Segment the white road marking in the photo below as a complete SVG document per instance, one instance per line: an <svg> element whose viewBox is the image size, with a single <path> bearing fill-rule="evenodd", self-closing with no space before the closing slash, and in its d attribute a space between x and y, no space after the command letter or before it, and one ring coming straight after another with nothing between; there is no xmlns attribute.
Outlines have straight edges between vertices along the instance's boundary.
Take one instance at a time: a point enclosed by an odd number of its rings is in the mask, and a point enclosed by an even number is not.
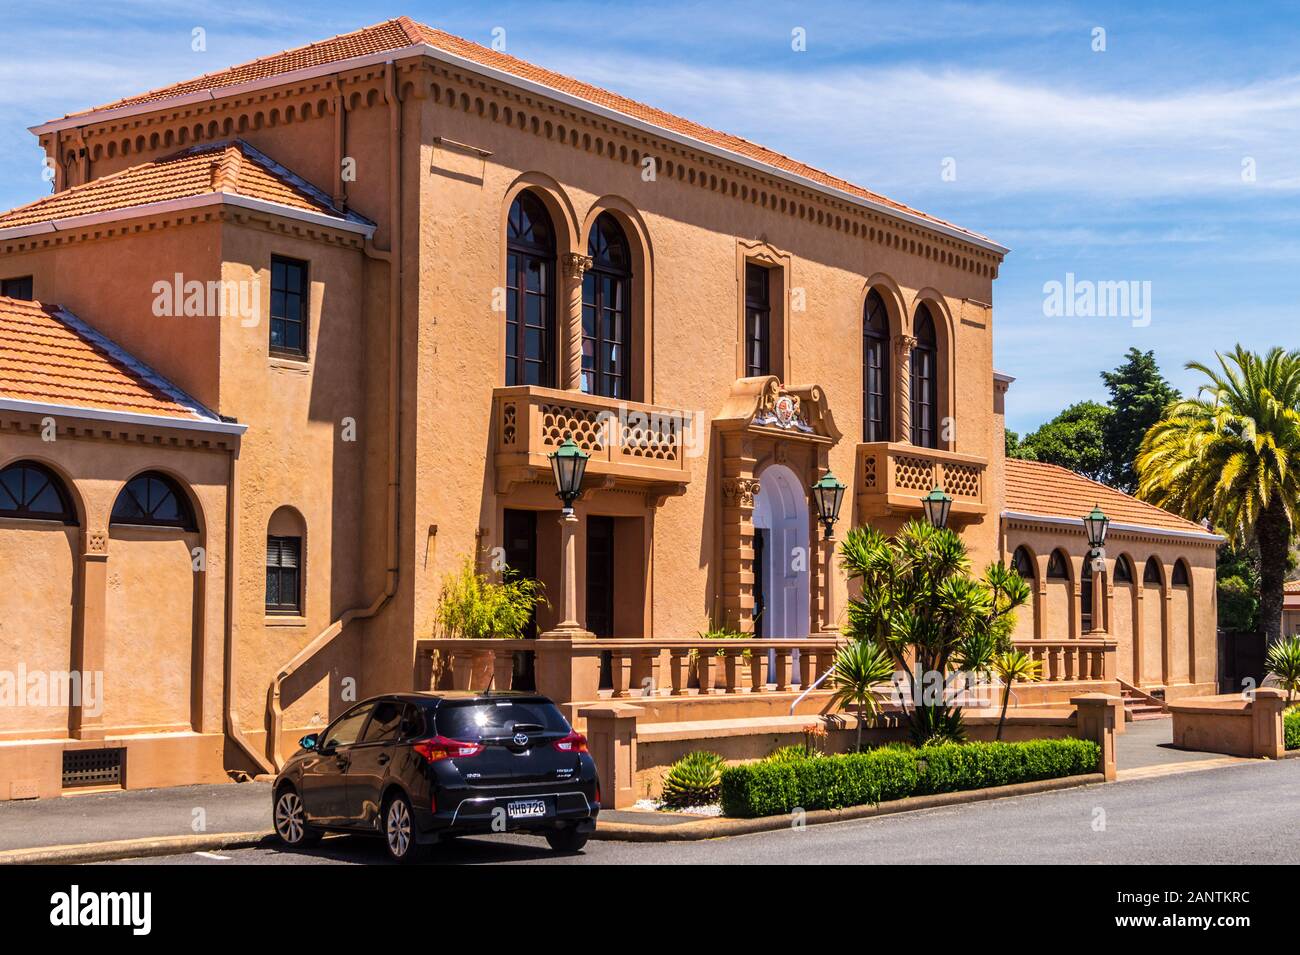
<svg viewBox="0 0 1300 955"><path fill-rule="evenodd" d="M201 857L211 859L225 861L229 861L230 857L211 852L203 851L196 851L194 854Z"/></svg>

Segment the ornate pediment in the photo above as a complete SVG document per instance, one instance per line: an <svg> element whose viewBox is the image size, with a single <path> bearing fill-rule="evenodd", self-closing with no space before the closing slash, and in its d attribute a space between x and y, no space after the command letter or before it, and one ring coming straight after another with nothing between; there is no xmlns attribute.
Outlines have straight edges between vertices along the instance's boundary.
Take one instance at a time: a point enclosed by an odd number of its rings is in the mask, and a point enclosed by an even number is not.
<svg viewBox="0 0 1300 955"><path fill-rule="evenodd" d="M715 423L727 430L750 429L763 433L837 443L841 435L833 421L823 390L818 385L785 386L774 376L738 379L733 385L727 400Z"/></svg>

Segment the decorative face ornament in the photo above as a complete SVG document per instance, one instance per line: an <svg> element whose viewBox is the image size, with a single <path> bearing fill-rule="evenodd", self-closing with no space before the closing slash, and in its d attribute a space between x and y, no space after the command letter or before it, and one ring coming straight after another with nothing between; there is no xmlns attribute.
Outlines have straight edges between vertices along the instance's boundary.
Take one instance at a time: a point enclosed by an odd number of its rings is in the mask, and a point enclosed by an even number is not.
<svg viewBox="0 0 1300 955"><path fill-rule="evenodd" d="M790 428L795 421L798 411L798 402L795 397L787 394L782 394L775 400L773 408L779 427Z"/></svg>

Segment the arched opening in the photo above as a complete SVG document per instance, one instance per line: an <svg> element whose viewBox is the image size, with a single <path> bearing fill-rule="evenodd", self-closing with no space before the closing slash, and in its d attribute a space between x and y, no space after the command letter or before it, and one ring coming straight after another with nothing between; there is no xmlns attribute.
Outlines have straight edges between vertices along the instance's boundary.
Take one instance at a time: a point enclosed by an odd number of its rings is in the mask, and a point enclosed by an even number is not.
<svg viewBox="0 0 1300 955"><path fill-rule="evenodd" d="M938 406L937 385L937 340L934 322L928 306L922 304L917 308L913 325L913 334L916 342L911 351L910 363L911 443L919 447L938 448L937 411Z"/></svg>
<svg viewBox="0 0 1300 955"><path fill-rule="evenodd" d="M1179 558L1176 562L1173 569L1171 580L1172 587L1190 587L1190 578L1188 568L1186 563L1183 559Z"/></svg>
<svg viewBox="0 0 1300 955"><path fill-rule="evenodd" d="M302 515L293 507L283 506L275 511L268 523L265 568L266 583L265 592L265 610L268 615L301 615L304 611L305 525Z"/></svg>
<svg viewBox="0 0 1300 955"><path fill-rule="evenodd" d="M1070 582L1069 559L1063 550L1058 549L1052 552L1048 558L1043 605L1043 620L1042 633L1045 638L1058 639L1070 636L1072 628L1073 606Z"/></svg>
<svg viewBox="0 0 1300 955"><path fill-rule="evenodd" d="M517 195L510 208L507 220L506 333L506 385L529 385L556 387L556 236L551 218L540 198L526 189Z"/></svg>
<svg viewBox="0 0 1300 955"><path fill-rule="evenodd" d="M806 492L794 472L786 465L770 464L759 476L760 489L755 498L753 521L755 532L755 635L766 638L808 636L810 625L810 579L807 559L797 560L799 554L807 554L809 545L809 510Z"/></svg>
<svg viewBox="0 0 1300 955"><path fill-rule="evenodd" d="M1145 563L1142 578L1142 623L1141 676L1144 683L1157 684L1167 682L1167 664L1164 645L1165 627L1164 573L1160 560L1152 555Z"/></svg>
<svg viewBox="0 0 1300 955"><path fill-rule="evenodd" d="M1116 558L1113 570L1113 598L1110 609L1107 629L1116 641L1117 676L1134 683L1140 664L1135 637L1139 608L1137 597L1136 574L1133 561L1129 555L1121 554Z"/></svg>
<svg viewBox="0 0 1300 955"><path fill-rule="evenodd" d="M1080 610L1081 634L1086 634L1094 630L1094 572L1092 560L1085 556L1082 567L1080 586Z"/></svg>
<svg viewBox="0 0 1300 955"><path fill-rule="evenodd" d="M1022 545L1016 548L1012 556L1011 566L1030 587L1030 598L1016 614L1016 636L1028 639L1037 636L1037 618L1039 614L1039 589L1037 585L1037 570L1035 558L1026 546Z"/></svg>
<svg viewBox="0 0 1300 955"><path fill-rule="evenodd" d="M158 472L145 472L131 479L119 494L112 509L110 523L114 525L124 525L178 528L187 531L197 530L194 514L187 495L172 478Z"/></svg>
<svg viewBox="0 0 1300 955"><path fill-rule="evenodd" d="M864 304L863 327L863 389L862 398L863 420L863 442L891 441L890 412L890 332L888 316L883 299L877 290L871 289Z"/></svg>
<svg viewBox="0 0 1300 955"><path fill-rule="evenodd" d="M61 479L46 466L32 461L17 461L5 467L0 473L0 517L30 520L56 521L64 524L77 525L77 520L70 496Z"/></svg>
<svg viewBox="0 0 1300 955"><path fill-rule="evenodd" d="M631 398L632 351L634 344L632 338L632 259L630 246L622 228L612 213L604 212L596 219L589 236L587 251L592 263L583 276L583 325L581 390L586 393L621 399Z"/></svg>

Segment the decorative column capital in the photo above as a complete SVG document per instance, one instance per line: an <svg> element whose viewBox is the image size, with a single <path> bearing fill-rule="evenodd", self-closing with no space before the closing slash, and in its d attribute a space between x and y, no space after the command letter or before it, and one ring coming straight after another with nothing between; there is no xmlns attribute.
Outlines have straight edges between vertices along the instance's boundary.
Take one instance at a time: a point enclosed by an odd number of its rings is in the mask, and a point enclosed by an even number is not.
<svg viewBox="0 0 1300 955"><path fill-rule="evenodd" d="M575 280L581 280L585 272L593 266L593 259L589 256L584 254L569 252L561 255L561 264L566 277Z"/></svg>
<svg viewBox="0 0 1300 955"><path fill-rule="evenodd" d="M900 355L904 356L909 355L911 351L918 343L917 338L913 336L904 334L897 337L895 340L896 349Z"/></svg>
<svg viewBox="0 0 1300 955"><path fill-rule="evenodd" d="M755 478L725 478L722 483L722 487L725 503L729 506L753 507L755 497L761 490L760 482Z"/></svg>

